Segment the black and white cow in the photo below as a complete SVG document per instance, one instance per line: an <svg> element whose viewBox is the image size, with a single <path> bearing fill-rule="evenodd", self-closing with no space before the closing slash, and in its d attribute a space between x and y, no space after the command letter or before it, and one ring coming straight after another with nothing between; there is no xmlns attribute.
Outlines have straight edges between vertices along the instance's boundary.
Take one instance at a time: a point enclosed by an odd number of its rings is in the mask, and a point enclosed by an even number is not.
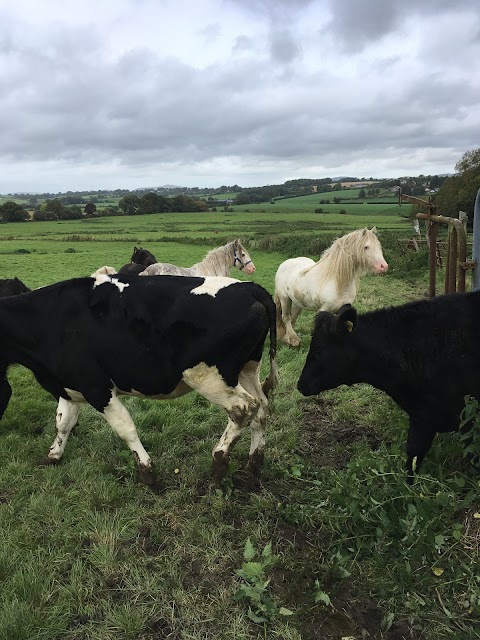
<svg viewBox="0 0 480 640"><path fill-rule="evenodd" d="M0 297L14 296L32 291L23 282L16 277L9 279L0 279Z"/></svg>
<svg viewBox="0 0 480 640"><path fill-rule="evenodd" d="M137 462L141 479L148 483L153 481L152 463L137 434L134 423L118 396L122 394L159 399L171 399L195 390L213 403L223 407L228 415L228 424L213 452L213 475L218 480L225 474L231 449L243 430L250 425L251 443L248 469L257 471L263 460L264 438L268 391L276 382L275 352L276 348L275 307L270 294L257 284L226 278L147 277L99 275L96 279L84 278L57 283L18 297L0 300L0 418L6 409L12 391L5 375L10 363L19 363L32 371L40 385L59 400L56 418L57 435L48 453L48 461L57 462L62 457L69 434L76 423L81 404L86 402L102 413L112 428L130 448ZM265 340L270 331L270 373L262 388L259 377L260 363Z"/></svg>
<svg viewBox="0 0 480 640"><path fill-rule="evenodd" d="M359 315L351 305L342 306L337 315L324 312L318 313L307 359L298 383L298 390L305 395L312 395L344 384L367 383L386 392L409 416L409 429L407 443L407 481L413 482L414 458L417 472L437 433L458 430L465 394L480 398L480 292L471 293L446 295Z"/></svg>

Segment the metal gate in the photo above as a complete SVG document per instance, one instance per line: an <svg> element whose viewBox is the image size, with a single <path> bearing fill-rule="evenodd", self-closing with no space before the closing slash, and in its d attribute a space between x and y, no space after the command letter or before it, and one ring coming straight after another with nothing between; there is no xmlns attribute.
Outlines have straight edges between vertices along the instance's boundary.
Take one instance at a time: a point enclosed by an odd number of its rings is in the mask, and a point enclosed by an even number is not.
<svg viewBox="0 0 480 640"><path fill-rule="evenodd" d="M415 217L419 220L425 220L427 224L427 237L429 252L429 297L436 297L438 227L442 224L448 224L447 256L446 258L444 293L465 292L466 271L476 268L476 262L472 260L467 260L467 236L464 224L459 219L436 214L439 207L432 202L430 197L428 201L416 197L403 194L399 190L399 205L404 199L425 209L425 213L418 213Z"/></svg>

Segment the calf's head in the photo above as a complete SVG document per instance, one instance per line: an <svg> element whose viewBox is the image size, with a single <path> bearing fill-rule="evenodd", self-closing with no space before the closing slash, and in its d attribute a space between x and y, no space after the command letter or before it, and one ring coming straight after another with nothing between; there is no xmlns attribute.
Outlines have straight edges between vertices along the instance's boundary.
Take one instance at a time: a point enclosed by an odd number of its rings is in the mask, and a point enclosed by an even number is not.
<svg viewBox="0 0 480 640"><path fill-rule="evenodd" d="M297 385L298 390L305 396L318 394L322 391L334 388L343 384L354 384L353 376L355 360L355 349L353 343L353 333L357 316L356 310L350 305L343 305L337 315L327 312L320 312L316 317L314 329L308 355Z"/></svg>

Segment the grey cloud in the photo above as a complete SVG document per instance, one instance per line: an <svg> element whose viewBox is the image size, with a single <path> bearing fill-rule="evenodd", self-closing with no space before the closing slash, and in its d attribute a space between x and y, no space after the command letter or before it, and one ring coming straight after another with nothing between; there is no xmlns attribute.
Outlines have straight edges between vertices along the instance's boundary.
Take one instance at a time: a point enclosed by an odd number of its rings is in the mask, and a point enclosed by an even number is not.
<svg viewBox="0 0 480 640"><path fill-rule="evenodd" d="M271 38L270 48L272 60L281 64L291 63L300 56L301 49L292 32L285 29L281 30L276 30L272 33Z"/></svg>
<svg viewBox="0 0 480 640"><path fill-rule="evenodd" d="M201 69L143 48L134 48L119 55L107 55L101 36L92 29L49 29L33 44L28 38L2 37L0 25L0 88L1 158L13 163L59 161L86 169L92 164L113 162L132 171L165 165L197 171L224 158L237 158L239 169L255 174L253 167L273 173L290 167L327 166L335 167L384 157L385 165L423 150L425 157L443 157L445 149L458 150L458 157L476 140L480 124L478 112L478 73L474 67L456 66L448 76L432 57L427 72L390 53L362 70L362 78L336 73L335 62L327 68L296 64L302 55L308 64L304 33L269 21L263 26L272 39L260 43L248 35L238 35L232 49L243 55L225 56ZM371 37L397 27L388 14L381 13L371 29ZM298 4L285 2L282 7L294 11ZM349 22L351 33L362 31ZM354 5L342 0L343 9ZM442 9L450 3L438 2ZM463 8L470 4L459 0Z"/></svg>
<svg viewBox="0 0 480 640"><path fill-rule="evenodd" d="M363 0L362 4L354 0L329 0L331 18L328 24L322 29L322 33L332 33L347 51L358 51L373 42L378 41L395 31L407 20L412 20L416 16L426 18L437 18L440 14L451 12L455 14L466 10L480 20L480 6L477 0L421 0L381 0Z"/></svg>

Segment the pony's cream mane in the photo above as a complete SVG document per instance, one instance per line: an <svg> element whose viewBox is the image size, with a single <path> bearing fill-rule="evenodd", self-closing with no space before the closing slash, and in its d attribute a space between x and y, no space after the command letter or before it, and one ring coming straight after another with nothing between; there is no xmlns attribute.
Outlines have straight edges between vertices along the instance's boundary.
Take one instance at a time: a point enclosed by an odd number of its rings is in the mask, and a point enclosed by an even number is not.
<svg viewBox="0 0 480 640"><path fill-rule="evenodd" d="M193 265L192 268L197 270L201 276L228 276L231 268L234 266L234 253L235 241L231 241L225 245L211 250L205 256L202 261ZM243 247L238 243L239 250L242 251Z"/></svg>
<svg viewBox="0 0 480 640"><path fill-rule="evenodd" d="M342 291L353 279L358 283L359 278L368 268L364 247L367 240L378 246L380 244L375 233L367 228L363 228L352 232L341 237L334 241L332 245L323 252L319 260L313 265L305 269L304 273L313 269L318 266L320 267L321 281L334 280L338 291Z"/></svg>

